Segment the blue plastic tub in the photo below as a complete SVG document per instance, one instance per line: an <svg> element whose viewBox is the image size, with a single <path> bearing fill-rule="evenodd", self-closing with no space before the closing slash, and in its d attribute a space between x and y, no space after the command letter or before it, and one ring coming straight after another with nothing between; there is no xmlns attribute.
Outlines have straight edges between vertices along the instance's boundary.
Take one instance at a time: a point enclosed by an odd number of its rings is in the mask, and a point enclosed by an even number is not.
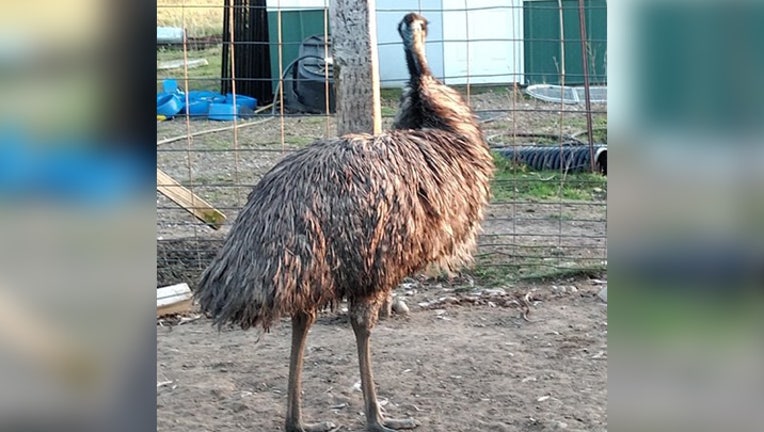
<svg viewBox="0 0 764 432"><path fill-rule="evenodd" d="M157 95L157 114L170 118L178 114L184 108L184 102L177 93L161 93Z"/></svg>
<svg viewBox="0 0 764 432"><path fill-rule="evenodd" d="M203 118L208 116L211 103L225 103L225 96L213 91L201 90L188 91L188 96L189 106L181 112L184 113L188 112L188 114L193 118ZM181 98L185 100L186 95L181 95Z"/></svg>
<svg viewBox="0 0 764 432"><path fill-rule="evenodd" d="M231 121L237 116L238 112L237 107L232 104L228 103L210 103L209 107L209 111L208 115L210 120L225 121Z"/></svg>
<svg viewBox="0 0 764 432"><path fill-rule="evenodd" d="M236 104L250 109L255 110L257 103L257 99L252 97L236 94ZM225 100L227 103L232 104L234 103L234 98L232 93L228 93Z"/></svg>
<svg viewBox="0 0 764 432"><path fill-rule="evenodd" d="M233 94L223 95L213 91L199 90L189 91L187 95L177 88L176 80L169 79L164 81L164 89L167 91L157 94L157 114L170 118L182 113L187 113L193 118L202 118L207 117L211 120L224 121L231 121L236 117L244 115L251 115L257 105L257 98L236 94L236 108L233 104ZM188 99L188 106L185 105Z"/></svg>
<svg viewBox="0 0 764 432"><path fill-rule="evenodd" d="M213 91L201 90L194 90L188 92L189 100L194 101L204 100L212 102L226 102L226 97L219 93Z"/></svg>
<svg viewBox="0 0 764 432"><path fill-rule="evenodd" d="M208 100L201 99L199 100L192 100L184 111L185 112L187 111L189 115L193 118L199 118L207 116L209 112L211 102Z"/></svg>

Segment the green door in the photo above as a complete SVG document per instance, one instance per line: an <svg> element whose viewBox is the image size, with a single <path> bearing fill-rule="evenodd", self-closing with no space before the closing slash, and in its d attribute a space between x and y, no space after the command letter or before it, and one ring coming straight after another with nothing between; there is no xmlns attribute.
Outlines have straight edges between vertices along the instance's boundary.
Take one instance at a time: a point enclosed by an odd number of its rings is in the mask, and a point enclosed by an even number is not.
<svg viewBox="0 0 764 432"><path fill-rule="evenodd" d="M563 63L560 30L560 12L558 0L526 0L524 4L524 56L525 78L527 84L560 84ZM585 0L585 8L588 60L590 84L606 84L606 49L607 19L606 0ZM578 0L562 0L562 12L565 56L564 63L566 85L580 85L584 83L578 8Z"/></svg>

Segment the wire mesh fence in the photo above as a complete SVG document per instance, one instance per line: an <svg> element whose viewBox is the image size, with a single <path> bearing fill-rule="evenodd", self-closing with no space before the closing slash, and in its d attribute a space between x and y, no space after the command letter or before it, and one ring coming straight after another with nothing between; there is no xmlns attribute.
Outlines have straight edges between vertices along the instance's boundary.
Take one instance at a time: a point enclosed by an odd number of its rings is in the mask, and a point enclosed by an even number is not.
<svg viewBox="0 0 764 432"><path fill-rule="evenodd" d="M562 99L571 85L605 85L605 1L552 0L548 1L376 1L376 9L383 129L391 126L407 74L397 23L407 12L418 11L430 20L427 51L434 75L460 91L476 112L496 157L497 173L492 186L493 198L484 222L472 275L494 284L518 278L603 270L607 257L606 106L600 103L572 104ZM193 283L215 253L254 184L284 156L321 138L336 135L328 0L263 1L247 0L158 0L157 90L158 94L157 163L164 179L157 192L158 286L182 282ZM560 87L560 102L536 99L527 93L527 85L552 84ZM521 154L531 147L554 155L549 163L535 163ZM564 153L589 149L585 164L569 165ZM159 104L168 100L171 109L161 116Z"/></svg>

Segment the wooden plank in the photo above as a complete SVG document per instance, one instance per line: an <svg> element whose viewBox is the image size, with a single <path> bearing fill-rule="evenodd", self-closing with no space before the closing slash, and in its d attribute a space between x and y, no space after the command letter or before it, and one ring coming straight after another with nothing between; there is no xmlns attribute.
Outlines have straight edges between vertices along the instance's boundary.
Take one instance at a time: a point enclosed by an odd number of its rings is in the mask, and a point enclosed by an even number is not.
<svg viewBox="0 0 764 432"><path fill-rule="evenodd" d="M227 218L224 214L186 188L160 169L157 167L157 190L161 193L215 230L219 229Z"/></svg>
<svg viewBox="0 0 764 432"><path fill-rule="evenodd" d="M175 285L164 287L157 289L157 307L161 307L173 304L174 303L191 298L192 294L189 286L185 283L181 283Z"/></svg>
<svg viewBox="0 0 764 432"><path fill-rule="evenodd" d="M157 317L172 314L186 312L190 310L192 302L192 294L189 286L185 283L174 285L157 289Z"/></svg>
<svg viewBox="0 0 764 432"><path fill-rule="evenodd" d="M189 312L191 309L192 302L191 298L186 300L159 308L157 308L157 317L158 317Z"/></svg>
<svg viewBox="0 0 764 432"><path fill-rule="evenodd" d="M359 133L380 134L381 128L380 84L378 65L376 18L376 9L375 0L332 0L330 4L330 14L332 33L333 61L337 111L336 114L338 134Z"/></svg>

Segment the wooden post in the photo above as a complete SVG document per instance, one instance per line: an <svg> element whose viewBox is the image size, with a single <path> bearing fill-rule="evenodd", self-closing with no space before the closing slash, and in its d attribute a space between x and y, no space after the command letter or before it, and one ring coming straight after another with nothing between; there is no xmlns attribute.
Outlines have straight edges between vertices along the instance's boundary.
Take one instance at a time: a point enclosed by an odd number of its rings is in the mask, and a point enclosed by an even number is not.
<svg viewBox="0 0 764 432"><path fill-rule="evenodd" d="M350 133L364 133L379 134L381 130L381 115L376 28L376 11L375 0L331 0L330 9L330 24L332 31L334 82L336 94L336 115L338 136Z"/></svg>
<svg viewBox="0 0 764 432"><path fill-rule="evenodd" d="M376 0L330 0L330 24L332 31L332 39L337 131L339 136L350 133L368 133L376 135L381 132L380 81L379 77L376 26ZM392 292L379 311L380 318L389 317L392 311Z"/></svg>

